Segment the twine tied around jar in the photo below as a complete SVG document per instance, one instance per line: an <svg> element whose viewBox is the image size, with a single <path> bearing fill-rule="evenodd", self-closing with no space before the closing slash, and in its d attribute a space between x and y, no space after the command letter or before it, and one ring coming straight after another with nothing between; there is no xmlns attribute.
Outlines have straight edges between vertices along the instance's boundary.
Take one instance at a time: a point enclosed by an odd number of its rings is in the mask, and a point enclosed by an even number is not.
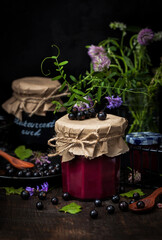
<svg viewBox="0 0 162 240"><path fill-rule="evenodd" d="M83 153L85 152L85 148L89 145L94 146L94 150L97 144L102 142L106 142L110 139L118 138L123 136L123 134L121 134L114 136L106 136L101 138L98 134L97 132L93 132L91 133L90 133L84 137L80 139L78 139L78 135L76 138L66 137L61 137L57 136L48 140L48 145L50 146L58 149L59 150L54 153L48 154L49 157L53 157L59 155L60 155L64 152L68 151L70 148L75 147L78 145L80 145L81 148ZM58 141L58 144L52 144L53 141ZM93 138L94 135L95 139L91 141L92 140L87 140ZM91 156L87 156L84 154L85 157L89 157Z"/></svg>
<svg viewBox="0 0 162 240"><path fill-rule="evenodd" d="M29 96L17 94L16 92L13 92L13 96L18 100L21 102L19 108L21 111L21 112L23 111L28 112L28 110L27 110L25 105L27 104L25 103L38 103L34 108L29 115L30 117L34 114L41 108L44 103L50 100L51 101L53 99L59 98L64 96L68 96L66 95L70 94L66 88L65 92L59 94L55 94L60 88L60 86L59 86L46 97L38 97L30 96L29 98Z"/></svg>

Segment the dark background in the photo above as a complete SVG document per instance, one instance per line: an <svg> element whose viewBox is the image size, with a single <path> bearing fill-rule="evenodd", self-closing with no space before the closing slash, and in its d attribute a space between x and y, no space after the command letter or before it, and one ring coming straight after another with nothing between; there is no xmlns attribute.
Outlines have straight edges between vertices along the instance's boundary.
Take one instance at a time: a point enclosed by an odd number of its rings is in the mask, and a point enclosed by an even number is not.
<svg viewBox="0 0 162 240"><path fill-rule="evenodd" d="M40 65L42 61L45 57L55 55L55 50L50 46L54 44L58 45L61 51L60 61L68 59L69 63L66 67L66 71L69 76L71 74L77 77L81 73L83 74L89 67L90 60L87 53L86 45L95 44L104 39L114 32L109 27L110 21L119 21L123 22L129 26L137 26L141 28L150 27L156 32L162 30L161 21L161 0L138 0L134 1L108 0L88 0L52 1L48 0L40 1L7 1L3 0L1 3L1 53L0 102L1 104L9 98L12 94L11 85L12 81L18 78L28 76L42 76ZM150 51L154 65L158 66L162 55L161 42L151 47ZM49 62L49 67L54 66Z"/></svg>

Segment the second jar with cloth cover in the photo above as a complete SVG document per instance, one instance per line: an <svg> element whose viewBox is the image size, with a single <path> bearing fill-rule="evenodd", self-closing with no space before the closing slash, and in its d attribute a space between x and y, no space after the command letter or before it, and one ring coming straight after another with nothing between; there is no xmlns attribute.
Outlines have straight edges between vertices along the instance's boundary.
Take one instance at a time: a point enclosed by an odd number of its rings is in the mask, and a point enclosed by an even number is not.
<svg viewBox="0 0 162 240"><path fill-rule="evenodd" d="M60 113L66 110L62 108L59 113L54 115L53 113L55 106L51 101L56 99L61 101L61 97L66 96L67 92L59 94L59 89L62 85L57 80L53 82L50 78L42 77L25 77L12 81L12 87L13 93L12 97L2 104L3 109L8 113L14 115L14 119L13 130L11 135L12 141L15 145L19 145L23 144L29 147L37 149L44 149L48 147L47 142L49 138L53 136L54 132L53 131L55 121L64 114Z"/></svg>
<svg viewBox="0 0 162 240"><path fill-rule="evenodd" d="M68 192L73 197L84 200L95 199L103 199L111 196L118 191L120 172L120 155L128 151L128 147L123 138L127 124L127 119L108 114L106 120L101 121L97 117L80 121L68 119L68 114L56 121L55 126L56 137L49 139L48 144L56 148L56 153L50 155L53 156L58 155L62 156L62 180L63 192ZM54 140L56 144L53 144Z"/></svg>

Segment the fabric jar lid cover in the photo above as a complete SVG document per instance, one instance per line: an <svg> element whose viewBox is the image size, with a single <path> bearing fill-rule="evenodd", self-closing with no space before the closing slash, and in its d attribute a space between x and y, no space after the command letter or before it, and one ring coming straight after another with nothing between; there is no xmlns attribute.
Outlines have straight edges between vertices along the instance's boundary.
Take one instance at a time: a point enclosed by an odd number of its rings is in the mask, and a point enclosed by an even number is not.
<svg viewBox="0 0 162 240"><path fill-rule="evenodd" d="M126 137L126 142L134 145L146 145L144 146L150 145L161 144L162 136L162 134L158 133L150 132L132 132L134 133L127 134Z"/></svg>

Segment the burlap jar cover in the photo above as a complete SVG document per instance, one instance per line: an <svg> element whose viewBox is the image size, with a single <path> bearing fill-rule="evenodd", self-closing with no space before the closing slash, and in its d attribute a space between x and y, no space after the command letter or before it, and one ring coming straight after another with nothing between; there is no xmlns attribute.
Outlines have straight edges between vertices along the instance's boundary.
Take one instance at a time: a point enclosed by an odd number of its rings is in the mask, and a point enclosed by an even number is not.
<svg viewBox="0 0 162 240"><path fill-rule="evenodd" d="M48 144L56 148L56 153L50 155L50 156L61 155L62 157L62 162L66 162L71 160L77 155L84 156L90 160L100 156L105 155L109 157L114 157L124 153L128 151L129 149L123 138L127 124L127 120L124 118L109 114L108 113L106 120L102 121L97 118L93 118L81 121L73 120L69 120L67 115L63 116L63 117L56 121L55 126L56 137L49 139ZM51 143L56 140L56 144Z"/></svg>
<svg viewBox="0 0 162 240"><path fill-rule="evenodd" d="M58 99L61 103L61 101L60 97L68 95L67 90L63 93L59 93L59 89L61 85L57 80L53 81L49 78L41 77L25 77L13 81L12 86L13 92L13 96L4 103L2 105L3 109L9 113L12 114L19 119L22 120L22 113L23 111L27 113L31 116L34 114L41 116L45 116L47 111L54 111L55 107L55 106L52 102L53 99ZM63 107L60 111L61 112L66 110Z"/></svg>

